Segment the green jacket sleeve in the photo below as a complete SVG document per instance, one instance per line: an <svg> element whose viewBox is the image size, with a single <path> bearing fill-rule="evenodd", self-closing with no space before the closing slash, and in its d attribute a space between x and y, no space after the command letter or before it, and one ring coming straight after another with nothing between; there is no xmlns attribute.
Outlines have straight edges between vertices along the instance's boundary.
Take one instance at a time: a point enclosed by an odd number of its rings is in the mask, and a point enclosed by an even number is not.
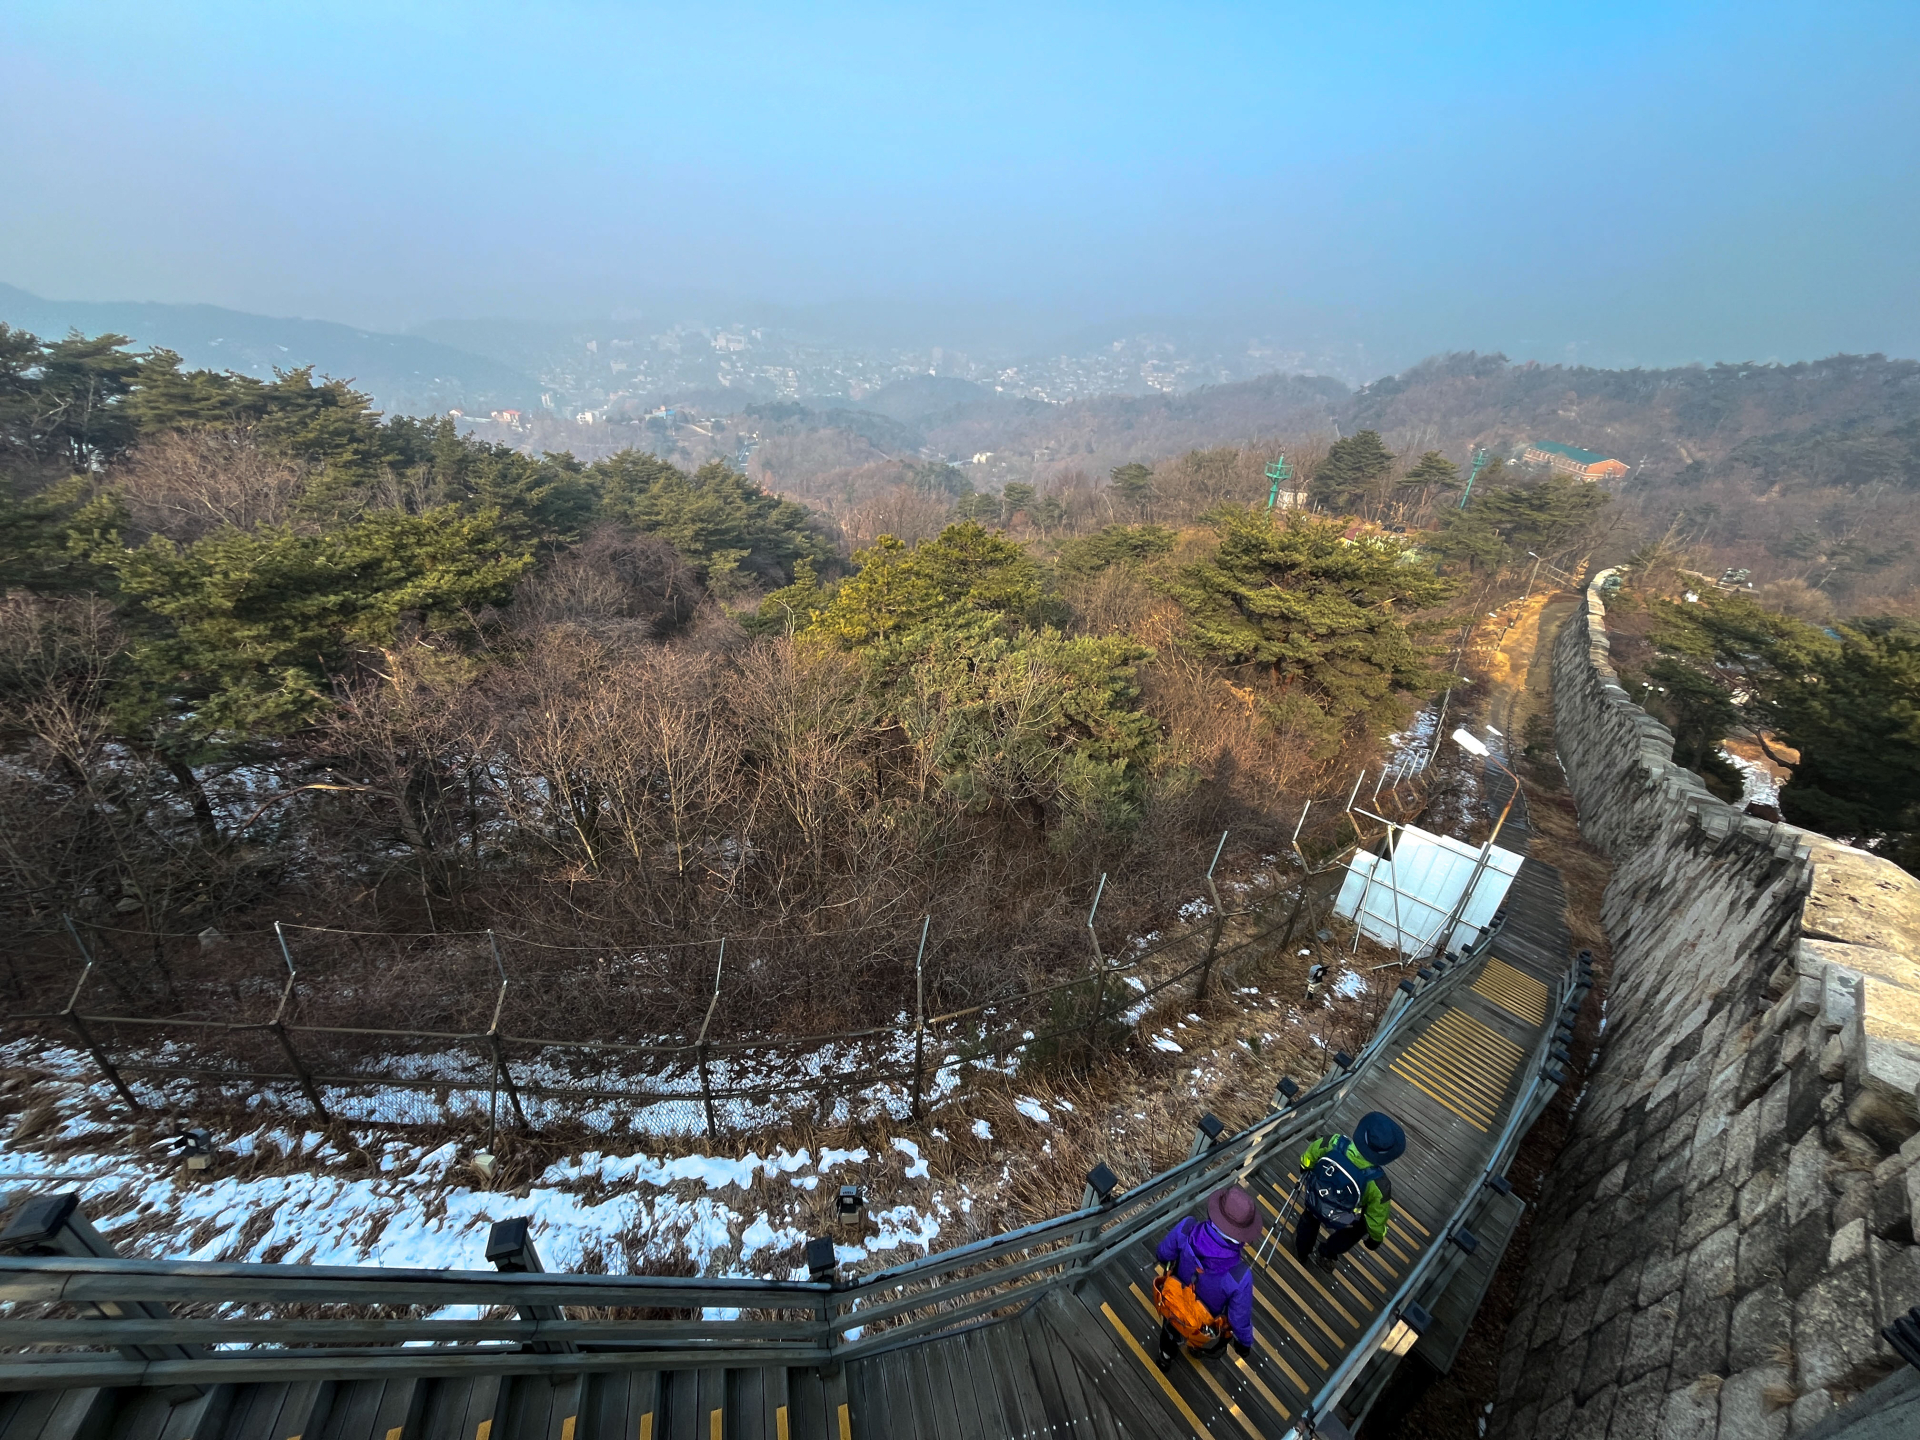
<svg viewBox="0 0 1920 1440"><path fill-rule="evenodd" d="M1392 1209L1390 1201L1383 1195L1377 1182L1368 1181L1363 1195L1365 1221L1369 1235L1376 1241L1384 1241L1389 1227Z"/></svg>
<svg viewBox="0 0 1920 1440"><path fill-rule="evenodd" d="M1314 1140L1302 1154L1299 1168L1303 1175L1331 1148L1332 1136Z"/></svg>

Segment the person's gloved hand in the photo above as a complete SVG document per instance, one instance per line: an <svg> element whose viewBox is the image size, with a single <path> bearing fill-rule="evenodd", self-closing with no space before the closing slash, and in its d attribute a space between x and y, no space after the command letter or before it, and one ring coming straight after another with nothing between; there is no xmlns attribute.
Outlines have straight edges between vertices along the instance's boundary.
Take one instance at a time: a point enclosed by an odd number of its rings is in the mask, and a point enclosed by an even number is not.
<svg viewBox="0 0 1920 1440"><path fill-rule="evenodd" d="M1367 1236L1363 1242L1369 1251L1376 1251L1380 1249L1382 1245L1382 1241L1371 1236Z"/></svg>
<svg viewBox="0 0 1920 1440"><path fill-rule="evenodd" d="M1231 1341L1232 1347L1237 1356L1243 1360L1250 1360L1252 1356L1252 1347L1242 1342L1235 1336Z"/></svg>

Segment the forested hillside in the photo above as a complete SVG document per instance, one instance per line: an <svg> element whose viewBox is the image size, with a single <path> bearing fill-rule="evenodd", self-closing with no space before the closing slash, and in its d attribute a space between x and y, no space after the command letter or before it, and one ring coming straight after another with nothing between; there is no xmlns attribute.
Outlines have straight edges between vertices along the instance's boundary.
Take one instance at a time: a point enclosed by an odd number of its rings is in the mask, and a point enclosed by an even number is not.
<svg viewBox="0 0 1920 1440"><path fill-rule="evenodd" d="M1015 485L992 497L922 474L923 532L855 537L717 462L688 473L646 453L533 457L461 436L447 422L377 416L351 388L298 371L267 380L184 369L171 354L134 355L113 336L50 342L0 330L0 436L7 489L0 520L0 729L5 912L16 933L54 957L69 912L102 938L110 982L130 998L171 993L170 938L257 930L281 917L377 932L484 928L634 956L650 987L574 971L540 997L603 1026L677 1026L708 983L680 970L676 940L778 935L782 963L757 966L729 994L757 1024L800 1024L822 1006L838 1021L897 1012L900 946L928 911L945 935L938 999L981 998L1084 961L1085 897L1104 870L1115 924L1148 923L1184 898L1220 826L1269 846L1301 802L1371 762L1379 738L1445 681L1441 631L1484 598L1514 517L1481 527L1482 551L1443 574L1405 538L1338 518L1265 515L1261 455L1216 450L1086 487L1096 502L1067 517Z"/></svg>

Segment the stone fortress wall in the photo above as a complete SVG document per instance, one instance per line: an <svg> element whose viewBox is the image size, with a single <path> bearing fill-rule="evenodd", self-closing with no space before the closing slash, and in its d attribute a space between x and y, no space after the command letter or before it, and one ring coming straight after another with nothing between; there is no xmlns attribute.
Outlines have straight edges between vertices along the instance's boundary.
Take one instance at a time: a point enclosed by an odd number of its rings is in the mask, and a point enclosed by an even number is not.
<svg viewBox="0 0 1920 1440"><path fill-rule="evenodd" d="M1519 1309L1508 1330L1489 1435L1511 1439L1756 1440L1800 1434L1900 1364L1877 1330L1920 1300L1920 882L1889 862L1794 827L1755 820L1711 796L1696 776L1671 763L1672 734L1632 702L1611 670L1599 578L1560 633L1553 658L1555 733L1584 834L1614 865L1602 912L1614 959L1599 1056L1576 1110L1570 1140L1545 1180Z"/></svg>

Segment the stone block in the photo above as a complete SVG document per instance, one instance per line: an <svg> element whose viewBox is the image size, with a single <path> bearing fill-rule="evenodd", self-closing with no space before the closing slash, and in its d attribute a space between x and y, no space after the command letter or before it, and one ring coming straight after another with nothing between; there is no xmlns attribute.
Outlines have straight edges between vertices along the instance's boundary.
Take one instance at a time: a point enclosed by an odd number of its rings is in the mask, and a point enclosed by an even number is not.
<svg viewBox="0 0 1920 1440"><path fill-rule="evenodd" d="M1906 1173L1900 1173L1878 1181L1872 1186L1867 1218L1868 1228L1880 1238L1903 1244L1913 1244L1917 1233L1914 1228Z"/></svg>
<svg viewBox="0 0 1920 1440"><path fill-rule="evenodd" d="M1689 1257L1688 1252L1666 1253L1655 1250L1644 1262L1639 1286L1635 1297L1637 1305L1642 1308L1671 1296L1677 1305L1679 1290L1684 1281Z"/></svg>
<svg viewBox="0 0 1920 1440"><path fill-rule="evenodd" d="M1646 1440L1658 1432L1661 1413L1665 1403L1668 1371L1660 1369L1644 1375L1630 1384L1621 1386L1615 1396L1608 1434L1611 1440Z"/></svg>
<svg viewBox="0 0 1920 1440"><path fill-rule="evenodd" d="M1736 1267L1736 1292L1744 1292L1775 1281L1785 1282L1787 1268L1785 1251L1786 1229L1781 1213L1777 1209L1767 1213L1742 1232Z"/></svg>
<svg viewBox="0 0 1920 1440"><path fill-rule="evenodd" d="M1577 1251L1574 1245L1561 1242L1556 1236L1556 1243L1551 1259L1541 1277L1541 1289L1544 1294L1556 1295L1564 1290L1577 1257Z"/></svg>
<svg viewBox="0 0 1920 1440"><path fill-rule="evenodd" d="M1784 1076L1770 1087L1761 1101L1761 1110L1755 1157L1756 1165L1775 1165L1775 1159L1792 1141L1787 1129L1790 1106L1792 1079Z"/></svg>
<svg viewBox="0 0 1920 1440"><path fill-rule="evenodd" d="M1576 1399L1584 1404L1601 1391L1614 1385L1625 1357L1629 1339L1631 1315L1618 1315L1600 1327L1594 1334L1588 1346L1581 1378L1575 1392Z"/></svg>
<svg viewBox="0 0 1920 1440"><path fill-rule="evenodd" d="M1763 1103L1758 1101L1742 1109L1732 1120L1727 1129L1722 1174L1736 1187L1743 1186L1753 1172Z"/></svg>
<svg viewBox="0 0 1920 1440"><path fill-rule="evenodd" d="M1593 1396L1576 1410L1570 1419L1565 1433L1569 1440L1606 1440L1618 1389L1610 1386Z"/></svg>
<svg viewBox="0 0 1920 1440"><path fill-rule="evenodd" d="M1826 1081L1840 1081L1846 1072L1847 1050L1843 1037L1837 1032L1829 1037L1819 1052L1817 1064L1819 1076ZM1817 1393L1824 1395L1825 1391Z"/></svg>
<svg viewBox="0 0 1920 1440"><path fill-rule="evenodd" d="M1863 1220L1871 1214L1873 1206L1873 1185L1870 1173L1864 1171L1842 1172L1835 1174L1830 1171L1832 1185L1838 1194L1832 1208L1830 1223L1836 1234L1856 1221Z"/></svg>
<svg viewBox="0 0 1920 1440"><path fill-rule="evenodd" d="M1679 1149L1657 1162L1648 1177L1647 1186L1650 1195L1680 1197L1687 1174L1690 1158L1688 1150Z"/></svg>
<svg viewBox="0 0 1920 1440"><path fill-rule="evenodd" d="M1612 1200L1621 1194L1631 1167L1631 1161L1622 1161L1610 1169L1599 1181L1594 1196L1596 1203Z"/></svg>
<svg viewBox="0 0 1920 1440"><path fill-rule="evenodd" d="M1601 1291L1599 1286L1593 1285L1576 1292L1569 1297L1563 1309L1559 1340L1564 1345L1569 1345L1586 1337L1592 1329Z"/></svg>
<svg viewBox="0 0 1920 1440"><path fill-rule="evenodd" d="M1820 1012L1824 991L1823 976L1818 973L1803 973L1795 977L1792 1002L1795 1014L1801 1017L1810 1019Z"/></svg>
<svg viewBox="0 0 1920 1440"><path fill-rule="evenodd" d="M1540 1398L1543 1407L1554 1405L1563 1400L1572 1401L1582 1377L1588 1345L1586 1335L1581 1335L1572 1341L1560 1344L1554 1351Z"/></svg>
<svg viewBox="0 0 1920 1440"><path fill-rule="evenodd" d="M1609 1280L1603 1290L1595 1316L1596 1323L1605 1323L1621 1313L1635 1308L1635 1302L1647 1262L1643 1257L1629 1261Z"/></svg>
<svg viewBox="0 0 1920 1440"><path fill-rule="evenodd" d="M1824 983L1821 1010L1816 1022L1825 1031L1843 1031L1849 1028L1857 1010L1857 993L1860 982L1860 977L1840 967L1830 967L1823 978Z"/></svg>
<svg viewBox="0 0 1920 1440"><path fill-rule="evenodd" d="M1867 1228L1864 1218L1856 1218L1843 1226L1834 1233L1828 1246L1827 1269L1836 1270L1855 1261L1863 1259L1866 1253L1867 1241Z"/></svg>
<svg viewBox="0 0 1920 1440"><path fill-rule="evenodd" d="M1743 1228L1750 1227L1765 1214L1775 1211L1783 1213L1784 1183L1768 1169L1755 1172L1738 1193L1736 1204L1736 1219Z"/></svg>
<svg viewBox="0 0 1920 1440"><path fill-rule="evenodd" d="M1824 1218L1830 1195L1826 1179L1827 1157L1817 1133L1809 1131L1794 1144L1790 1152L1786 1177L1787 1191L1786 1200L1788 1222L1793 1224L1811 1214L1818 1213Z"/></svg>
<svg viewBox="0 0 1920 1440"><path fill-rule="evenodd" d="M1790 1348L1792 1339L1792 1307L1781 1284L1771 1283L1744 1296L1733 1308L1729 1339L1729 1363L1735 1370L1780 1364L1782 1353Z"/></svg>
<svg viewBox="0 0 1920 1440"><path fill-rule="evenodd" d="M1683 1300L1676 1330L1671 1362L1672 1369L1679 1374L1707 1374L1722 1371L1726 1363L1732 1301L1725 1297L1692 1304Z"/></svg>
<svg viewBox="0 0 1920 1440"><path fill-rule="evenodd" d="M1799 1066L1807 1057L1809 1028L1806 1024L1795 1024L1784 1035L1780 1053L1780 1065L1789 1069ZM1824 1032L1820 1040L1824 1043Z"/></svg>
<svg viewBox="0 0 1920 1440"><path fill-rule="evenodd" d="M1786 1238L1786 1288L1789 1295L1797 1297L1824 1274L1831 1234L1825 1217L1817 1212L1788 1227Z"/></svg>
<svg viewBox="0 0 1920 1440"><path fill-rule="evenodd" d="M1793 1343L1802 1389L1849 1388L1872 1373L1879 1344L1873 1287L1863 1263L1821 1277L1793 1302Z"/></svg>
<svg viewBox="0 0 1920 1440"><path fill-rule="evenodd" d="M1831 1393L1824 1389L1818 1389L1798 1397L1789 1409L1788 1437L1800 1436L1820 1423L1833 1413L1836 1407Z"/></svg>
<svg viewBox="0 0 1920 1440"><path fill-rule="evenodd" d="M1732 1294L1735 1288L1737 1253L1740 1232L1737 1225L1729 1224L1709 1236L1690 1252L1683 1294L1684 1304L1691 1306Z"/></svg>
<svg viewBox="0 0 1920 1440"><path fill-rule="evenodd" d="M1639 1311L1632 1319L1628 1346L1619 1372L1623 1381L1634 1379L1658 1366L1666 1366L1670 1361L1679 1319L1679 1296L1671 1295Z"/></svg>
<svg viewBox="0 0 1920 1440"><path fill-rule="evenodd" d="M1710 1114L1702 1117L1693 1143L1688 1153L1688 1169L1684 1187L1687 1194L1695 1193L1721 1175L1727 1151L1728 1116Z"/></svg>
<svg viewBox="0 0 1920 1440"><path fill-rule="evenodd" d="M1531 1436L1565 1436L1575 1409L1574 1401L1569 1395L1554 1403L1540 1408Z"/></svg>
<svg viewBox="0 0 1920 1440"><path fill-rule="evenodd" d="M1685 1200L1684 1219L1675 1243L1679 1248L1690 1250L1715 1231L1733 1220L1735 1194L1732 1186L1723 1179L1715 1179Z"/></svg>
<svg viewBox="0 0 1920 1440"><path fill-rule="evenodd" d="M1723 1440L1783 1440L1787 1434L1790 1417L1783 1395L1790 1393L1790 1373L1777 1365L1742 1370L1727 1379L1720 1389L1719 1437Z"/></svg>
<svg viewBox="0 0 1920 1440"><path fill-rule="evenodd" d="M1670 1126L1661 1140L1659 1154L1661 1158L1676 1150L1680 1150L1690 1142L1699 1123L1700 1107L1695 1107L1682 1115Z"/></svg>
<svg viewBox="0 0 1920 1440"><path fill-rule="evenodd" d="M1661 1413L1657 1440L1714 1440L1718 1433L1720 1376L1713 1376L1695 1380L1669 1393ZM1555 1433L1542 1427L1536 1433L1544 1440Z"/></svg>
<svg viewBox="0 0 1920 1440"><path fill-rule="evenodd" d="M1876 1289L1876 1319L1883 1327L1920 1304L1920 1247L1895 1244L1875 1238L1869 1242L1872 1262L1872 1272ZM1891 1347L1885 1347L1883 1354L1892 1354Z"/></svg>

